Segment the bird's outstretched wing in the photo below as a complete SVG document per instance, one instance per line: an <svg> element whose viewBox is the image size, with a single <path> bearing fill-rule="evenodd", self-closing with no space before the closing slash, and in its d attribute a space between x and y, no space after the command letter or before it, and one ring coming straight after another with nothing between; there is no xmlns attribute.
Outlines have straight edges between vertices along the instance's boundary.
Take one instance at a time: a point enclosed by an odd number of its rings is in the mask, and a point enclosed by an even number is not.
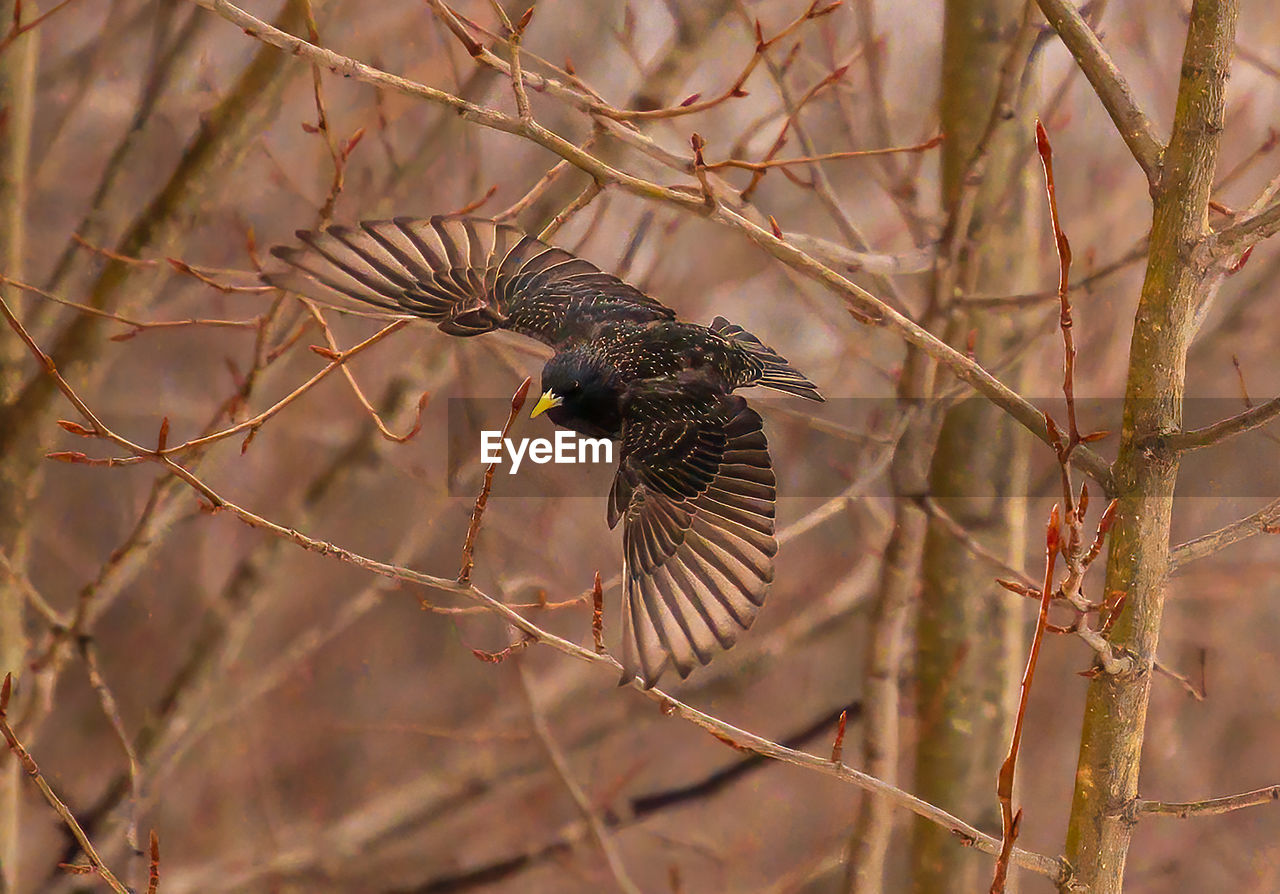
<svg viewBox="0 0 1280 894"><path fill-rule="evenodd" d="M475 218L433 217L429 219L396 218L296 233L302 245L274 247L270 252L290 267L263 274L263 281L331 305L350 308L354 302L392 314L411 314L437 322L441 331L465 337L499 329L518 332L559 349L592 336L601 322L644 321L674 318L674 311L587 261L536 240L512 226Z"/></svg>
<svg viewBox="0 0 1280 894"><path fill-rule="evenodd" d="M636 398L624 422L621 457L609 502L609 526L623 518L623 683L639 676L651 688L670 662L683 678L698 664L707 664L718 650L726 649L752 624L773 576L777 542L774 534L775 480L760 417L740 397L721 395L694 397L675 390Z"/></svg>

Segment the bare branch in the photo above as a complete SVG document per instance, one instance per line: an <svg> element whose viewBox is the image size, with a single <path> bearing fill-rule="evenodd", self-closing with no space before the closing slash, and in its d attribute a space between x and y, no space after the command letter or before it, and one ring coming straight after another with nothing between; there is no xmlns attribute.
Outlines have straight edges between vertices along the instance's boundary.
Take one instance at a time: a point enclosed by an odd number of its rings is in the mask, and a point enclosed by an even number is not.
<svg viewBox="0 0 1280 894"><path fill-rule="evenodd" d="M1210 256L1217 259L1239 254L1251 246L1280 232L1280 202L1276 202L1260 212L1244 220L1239 221L1210 237L1207 243Z"/></svg>
<svg viewBox="0 0 1280 894"><path fill-rule="evenodd" d="M18 739L7 719L7 712L12 686L12 675L7 672L0 688L0 732L23 769L46 800L62 820L87 857L93 870L118 894L129 894L128 890L102 861L92 843L66 805L59 799L41 773L37 764Z"/></svg>
<svg viewBox="0 0 1280 894"><path fill-rule="evenodd" d="M1280 534L1280 498L1252 514L1216 530L1178 545L1171 550L1169 558L1170 572L1174 571L1191 562L1208 556L1236 543L1259 534Z"/></svg>
<svg viewBox="0 0 1280 894"><path fill-rule="evenodd" d="M997 794L1002 816L1002 845L998 856L990 889L991 894L1002 894L1005 889L1010 857L1018 835L1022 810L1013 811L1012 800L1015 774L1030 693L1048 619L1048 613L1054 590L1053 585L1055 563L1060 550L1059 533L1059 510L1057 504L1052 508L1046 529L1046 550L1045 569L1036 624L1020 688L1019 701L1008 753L998 773Z"/></svg>
<svg viewBox="0 0 1280 894"><path fill-rule="evenodd" d="M1246 808L1280 801L1280 785L1274 785L1265 788L1243 793L1190 802L1166 802L1146 800L1137 800L1133 806L1134 813L1168 816L1184 818L1219 815Z"/></svg>
<svg viewBox="0 0 1280 894"><path fill-rule="evenodd" d="M1167 434L1161 439L1166 447L1179 451L1195 450L1216 445L1236 436L1260 427L1280 416L1280 396L1217 423L1198 429Z"/></svg>
<svg viewBox="0 0 1280 894"><path fill-rule="evenodd" d="M640 890L628 874L613 838L606 828L598 812L592 805L573 775L568 761L563 751L552 735L544 713L533 691L531 674L522 660L517 667L517 674L521 690L528 708L533 729L557 775L568 792L586 824L592 838L604 856L606 864L618 889L626 894L639 894Z"/></svg>
<svg viewBox="0 0 1280 894"><path fill-rule="evenodd" d="M462 561L457 581L462 584L469 583L474 564L474 551L477 538L489 498L497 462L487 464L485 469L482 486L476 500L462 550ZM532 377L526 377L516 390L511 400L509 415L501 431L500 439L506 438L525 402L532 381Z"/></svg>
<svg viewBox="0 0 1280 894"><path fill-rule="evenodd" d="M1150 119L1138 105L1127 82L1093 31L1070 0L1037 0L1040 9L1074 57L1113 121L1120 135L1143 171L1152 189L1157 186L1165 146Z"/></svg>

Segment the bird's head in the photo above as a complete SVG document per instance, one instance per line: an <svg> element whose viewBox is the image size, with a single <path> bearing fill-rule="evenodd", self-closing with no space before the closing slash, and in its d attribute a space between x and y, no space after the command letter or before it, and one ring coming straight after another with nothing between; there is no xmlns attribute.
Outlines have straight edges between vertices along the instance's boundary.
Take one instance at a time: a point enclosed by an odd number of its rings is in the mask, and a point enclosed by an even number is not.
<svg viewBox="0 0 1280 894"><path fill-rule="evenodd" d="M542 386L544 392L531 413L532 418L545 413L556 424L591 436L617 438L620 432L622 388L616 371L588 347L563 352L551 358L542 371Z"/></svg>

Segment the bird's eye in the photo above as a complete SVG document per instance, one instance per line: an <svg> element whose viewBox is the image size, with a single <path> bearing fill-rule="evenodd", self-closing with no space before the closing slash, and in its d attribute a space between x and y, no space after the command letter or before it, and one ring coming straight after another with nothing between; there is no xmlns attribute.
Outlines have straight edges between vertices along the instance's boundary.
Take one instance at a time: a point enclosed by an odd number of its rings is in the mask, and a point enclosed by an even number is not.
<svg viewBox="0 0 1280 894"><path fill-rule="evenodd" d="M580 390L581 386L580 382L576 380L569 382L568 391L572 393Z"/></svg>

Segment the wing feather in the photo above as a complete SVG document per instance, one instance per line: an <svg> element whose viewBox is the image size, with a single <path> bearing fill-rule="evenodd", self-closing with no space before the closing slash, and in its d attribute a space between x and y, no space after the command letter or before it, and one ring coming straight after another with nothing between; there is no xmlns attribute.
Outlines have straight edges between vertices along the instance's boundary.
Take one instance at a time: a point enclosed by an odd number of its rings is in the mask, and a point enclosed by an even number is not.
<svg viewBox="0 0 1280 894"><path fill-rule="evenodd" d="M288 266L263 274L263 281L333 306L419 316L435 322L446 333L468 337L501 328L525 335L558 349L592 337L601 321L624 319L639 322L675 318L672 310L585 260L534 239L512 226L474 218L441 217L363 221L356 227L331 226L319 231L298 231L299 246L276 246L271 252Z"/></svg>
<svg viewBox="0 0 1280 894"><path fill-rule="evenodd" d="M752 625L773 576L775 483L760 418L741 398L711 394L674 415L659 394L651 399L659 410L656 421L641 407L633 407L636 418L624 424L622 458L610 497L611 522L623 518L624 577L623 590L623 683L638 676L649 687L669 665L683 677L735 642L738 635ZM672 437L675 417L697 430L697 436Z"/></svg>

